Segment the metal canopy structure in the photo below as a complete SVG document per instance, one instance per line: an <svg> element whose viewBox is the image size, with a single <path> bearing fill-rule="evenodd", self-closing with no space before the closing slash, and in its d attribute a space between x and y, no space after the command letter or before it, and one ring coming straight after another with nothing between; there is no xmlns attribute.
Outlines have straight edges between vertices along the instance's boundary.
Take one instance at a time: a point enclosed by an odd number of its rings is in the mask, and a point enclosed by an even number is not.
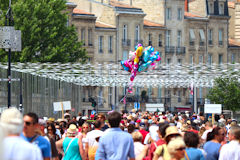
<svg viewBox="0 0 240 160"><path fill-rule="evenodd" d="M13 63L12 66L12 70L19 72L28 73L33 75L52 79L76 84L82 86L108 86L113 87L117 86L122 87L128 86L130 75L130 73L122 69L121 64L106 64L108 63L100 64L89 64L71 63L67 63L63 64L59 63ZM240 79L240 64L228 64L216 65L212 64L211 66L202 64L203 65L167 65L159 64L154 70L150 70L145 72L138 73L133 82L133 86L138 87L146 87L150 86L154 87L177 88L187 88L193 83L195 87L204 87L202 88L211 87L214 85L214 79L221 76L221 77L236 76ZM0 68L7 69L7 63L1 63Z"/></svg>

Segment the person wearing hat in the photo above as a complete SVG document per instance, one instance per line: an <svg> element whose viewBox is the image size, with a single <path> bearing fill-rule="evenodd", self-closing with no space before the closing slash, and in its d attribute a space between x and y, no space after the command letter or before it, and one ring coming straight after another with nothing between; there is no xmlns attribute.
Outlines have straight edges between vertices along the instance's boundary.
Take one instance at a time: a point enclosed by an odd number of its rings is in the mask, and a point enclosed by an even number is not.
<svg viewBox="0 0 240 160"><path fill-rule="evenodd" d="M16 160L14 159L21 160L42 160L42 156L41 151L37 146L27 142L19 136L23 129L23 123L24 123L22 114L15 108L10 108L5 110L4 110L1 116L0 122L0 126L4 129L3 131L5 132L6 136L3 140L3 148L4 152L2 152L3 154L3 158L1 154L1 159L8 160Z"/></svg>
<svg viewBox="0 0 240 160"><path fill-rule="evenodd" d="M65 138L62 139L56 142L56 145L59 150L60 150L62 146L63 150L63 154L64 152L63 159L64 160L80 160L85 159L84 157L84 153L82 141L82 136L77 137L78 133L78 130L75 124L71 124L67 130Z"/></svg>
<svg viewBox="0 0 240 160"><path fill-rule="evenodd" d="M164 160L171 160L171 157L167 147L168 143L172 140L171 139L181 136L179 132L178 133L178 128L175 126L171 126L167 127L165 136L164 138L166 142L167 143L159 146L158 146L154 153L154 155L153 160L158 160L159 157L163 157Z"/></svg>

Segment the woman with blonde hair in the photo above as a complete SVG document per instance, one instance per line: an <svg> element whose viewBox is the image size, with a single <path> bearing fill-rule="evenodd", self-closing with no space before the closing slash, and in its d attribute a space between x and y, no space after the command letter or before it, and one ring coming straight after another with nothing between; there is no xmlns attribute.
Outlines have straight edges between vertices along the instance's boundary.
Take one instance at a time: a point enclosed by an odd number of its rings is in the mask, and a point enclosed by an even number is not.
<svg viewBox="0 0 240 160"><path fill-rule="evenodd" d="M76 126L77 125L71 124L67 130L66 135L66 137L56 142L56 145L59 150L63 147L64 157L63 155L63 160L80 160L85 159L83 147L82 140L82 136L77 136L78 134L78 130Z"/></svg>
<svg viewBox="0 0 240 160"><path fill-rule="evenodd" d="M186 146L182 137L175 137L177 138L173 138L168 144L167 147L168 151L171 156L171 160L184 160L185 150Z"/></svg>
<svg viewBox="0 0 240 160"><path fill-rule="evenodd" d="M85 122L86 123L83 123L81 132L82 138L83 147L85 150L85 146L87 141L86 136L87 138L87 134L90 130L90 128L89 123Z"/></svg>

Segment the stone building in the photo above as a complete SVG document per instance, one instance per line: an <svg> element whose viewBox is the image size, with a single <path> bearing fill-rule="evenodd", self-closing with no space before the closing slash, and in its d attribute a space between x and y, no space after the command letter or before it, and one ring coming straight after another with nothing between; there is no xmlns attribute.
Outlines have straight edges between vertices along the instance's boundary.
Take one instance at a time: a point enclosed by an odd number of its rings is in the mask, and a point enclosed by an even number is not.
<svg viewBox="0 0 240 160"><path fill-rule="evenodd" d="M152 45L161 55L161 63L168 64L188 65L207 64L211 66L213 64L220 64L236 61L239 57L239 44L237 35L238 27L237 15L239 2L229 2L226 0L172 0L170 1L164 0L86 0L70 0L75 4L71 20L78 30L79 36L79 40L83 40L87 49L90 48L89 53L89 61L94 63L97 62L102 63L104 62L117 63L121 60L127 60L129 51L133 51L136 44L141 43L145 46ZM189 92L189 88L166 88L162 85L155 89L150 86L143 88L136 88L134 94L128 100L132 102L141 101L141 94L144 90L148 98L147 103L164 103L167 108L173 110L181 108L193 106L193 97ZM119 106L122 110L124 106L119 105L119 101L125 93L127 89L115 87L83 87L86 96L85 101L89 97L95 97L100 111L108 110L112 107ZM207 88L196 88L194 102L200 107L203 106L207 92ZM89 37L92 37L92 44L90 47L87 42ZM130 103L128 110L134 106ZM229 4L234 4L234 9ZM234 33L231 28L236 28ZM90 105L88 102L85 108ZM232 18L230 19L229 12Z"/></svg>

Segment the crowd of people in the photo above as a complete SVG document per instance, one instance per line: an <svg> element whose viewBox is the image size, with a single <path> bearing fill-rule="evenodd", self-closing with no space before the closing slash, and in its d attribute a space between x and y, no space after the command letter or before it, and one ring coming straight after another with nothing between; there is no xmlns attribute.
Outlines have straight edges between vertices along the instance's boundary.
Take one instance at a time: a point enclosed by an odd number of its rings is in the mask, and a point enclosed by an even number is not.
<svg viewBox="0 0 240 160"><path fill-rule="evenodd" d="M89 116L82 116L81 112L77 116L73 116L69 113L66 113L63 119L56 120L52 118L45 119L39 118L37 114L31 112L23 115L15 108L10 108L3 111L0 118L0 143L2 140L0 159L7 160L66 160L153 160L240 160L240 127L236 121L230 118L225 119L224 115L220 115L220 118L213 122L211 117L206 117L203 113L197 114L188 112L184 113L157 112L153 113L137 111L133 110L128 113L121 113L116 111L112 111L106 114L100 113Z"/></svg>

